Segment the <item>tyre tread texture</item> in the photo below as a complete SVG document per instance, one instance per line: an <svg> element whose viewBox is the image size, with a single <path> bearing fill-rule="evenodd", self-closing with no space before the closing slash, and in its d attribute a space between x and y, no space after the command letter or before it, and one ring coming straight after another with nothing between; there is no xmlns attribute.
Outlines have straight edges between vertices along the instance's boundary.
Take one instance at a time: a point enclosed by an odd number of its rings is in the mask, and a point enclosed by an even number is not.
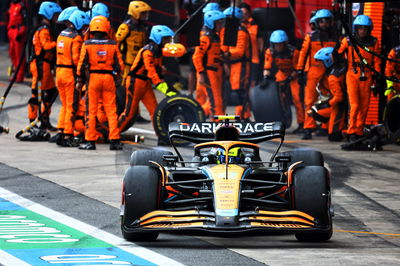
<svg viewBox="0 0 400 266"><path fill-rule="evenodd" d="M124 214L121 220L121 226L123 237L130 241L152 241L156 239L159 233L150 232L148 233L136 232L131 232L125 229L137 219L149 212L156 210L159 204L159 197L160 189L159 184L160 178L160 174L159 170L153 167L141 165L131 166L126 172L124 177L125 203Z"/></svg>
<svg viewBox="0 0 400 266"><path fill-rule="evenodd" d="M296 233L296 237L299 241L310 242L320 242L329 240L332 234L332 220L329 212L330 210L330 200L328 195L330 190L329 179L329 174L327 169L321 166L305 166L295 170L294 175L294 182L293 187L295 209L306 213L314 217L318 221L319 225L328 226L329 229L325 231L308 233Z"/></svg>

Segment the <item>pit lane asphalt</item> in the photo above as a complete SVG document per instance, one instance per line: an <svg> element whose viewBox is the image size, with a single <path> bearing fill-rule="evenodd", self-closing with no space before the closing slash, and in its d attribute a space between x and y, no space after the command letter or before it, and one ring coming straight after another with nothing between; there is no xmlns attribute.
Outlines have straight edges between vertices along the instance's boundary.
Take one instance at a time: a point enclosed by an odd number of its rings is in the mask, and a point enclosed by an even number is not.
<svg viewBox="0 0 400 266"><path fill-rule="evenodd" d="M287 149L295 147L312 147L321 150L332 173L333 202L335 207L334 234L331 242L314 244L300 243L291 235L248 236L235 238L205 237L196 237L168 234L161 234L160 239L153 243L137 243L152 250L188 265L256 265L264 263L270 265L400 265L400 198L398 190L400 147L394 145L386 146L382 152L343 152L337 144L328 143L324 138L316 138L310 141L300 141L298 136L288 134L288 143L282 148ZM60 148L53 144L45 143L19 142L14 137L14 133L26 125L26 109L23 105L29 98L30 90L27 86L17 85L10 94L6 102L7 109L0 115L0 125L10 127L12 131L10 135L0 135L0 186L40 204L119 236L119 209L121 182L132 151L141 148L156 148L156 136L145 135L145 143L141 145L125 145L124 150L118 152L108 151L108 145L98 145L97 151L82 151L72 148ZM0 77L0 94L4 92L6 82L4 77ZM54 108L52 116L55 125L58 108ZM137 125L149 131L150 125ZM184 148L184 155L190 155L190 149ZM270 150L269 145L263 145L263 149ZM6 69L4 65L0 65L0 70ZM143 109L143 116L147 115Z"/></svg>

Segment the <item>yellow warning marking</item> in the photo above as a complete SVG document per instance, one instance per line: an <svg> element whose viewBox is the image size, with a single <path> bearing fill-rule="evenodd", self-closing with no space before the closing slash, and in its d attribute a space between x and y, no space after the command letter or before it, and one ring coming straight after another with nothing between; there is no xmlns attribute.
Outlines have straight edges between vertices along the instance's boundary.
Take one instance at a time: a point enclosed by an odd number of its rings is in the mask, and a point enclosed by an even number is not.
<svg viewBox="0 0 400 266"><path fill-rule="evenodd" d="M355 233L364 234L372 234L388 236L393 237L400 237L400 234L384 233L374 232L358 231L341 230L336 230L334 231L341 232Z"/></svg>

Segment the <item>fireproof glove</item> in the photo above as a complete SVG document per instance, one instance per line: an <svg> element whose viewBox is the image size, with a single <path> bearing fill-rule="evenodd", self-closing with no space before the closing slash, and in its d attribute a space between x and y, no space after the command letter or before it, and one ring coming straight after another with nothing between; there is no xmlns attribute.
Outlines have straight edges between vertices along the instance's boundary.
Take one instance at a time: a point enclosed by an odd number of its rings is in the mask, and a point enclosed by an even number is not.
<svg viewBox="0 0 400 266"><path fill-rule="evenodd" d="M160 83L156 85L156 89L158 90L168 97L171 97L176 95L176 92L172 91L168 91L169 89L169 87L167 83L165 82L160 82Z"/></svg>
<svg viewBox="0 0 400 266"><path fill-rule="evenodd" d="M394 90L393 85L393 81L387 80L386 81L387 89L385 90L384 95L387 96L393 93L394 95L396 92L396 90Z"/></svg>

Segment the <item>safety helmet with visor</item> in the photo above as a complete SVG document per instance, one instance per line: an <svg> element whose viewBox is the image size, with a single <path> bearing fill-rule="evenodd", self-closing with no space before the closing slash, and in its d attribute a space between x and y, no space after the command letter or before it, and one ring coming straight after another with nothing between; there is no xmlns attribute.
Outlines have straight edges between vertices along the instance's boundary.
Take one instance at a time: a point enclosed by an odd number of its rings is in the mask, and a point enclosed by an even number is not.
<svg viewBox="0 0 400 266"><path fill-rule="evenodd" d="M68 20L69 21L74 25L75 29L79 31L80 30L84 27L82 26L89 25L90 23L90 19L85 12L80 10L76 10L70 17Z"/></svg>
<svg viewBox="0 0 400 266"><path fill-rule="evenodd" d="M154 25L151 30L149 39L153 41L158 45L160 45L164 37L173 37L175 34L173 30L168 27L164 25Z"/></svg>
<svg viewBox="0 0 400 266"><path fill-rule="evenodd" d="M108 7L105 4L101 3L96 3L93 7L91 11L92 18L96 17L97 16L103 16L107 18L109 18L110 14Z"/></svg>
<svg viewBox="0 0 400 266"><path fill-rule="evenodd" d="M225 16L223 12L216 10L210 10L212 11L207 11L204 15L204 25L210 29L214 29L215 27L215 23L218 21L225 19Z"/></svg>
<svg viewBox="0 0 400 266"><path fill-rule="evenodd" d="M128 10L128 15L131 15L134 19L139 20L141 15L141 13L151 11L151 6L146 3L142 1L132 1L129 3Z"/></svg>
<svg viewBox="0 0 400 266"><path fill-rule="evenodd" d="M38 14L49 20L52 20L55 14L59 13L63 12L62 11L61 7L57 4L53 2L45 1L40 5Z"/></svg>

